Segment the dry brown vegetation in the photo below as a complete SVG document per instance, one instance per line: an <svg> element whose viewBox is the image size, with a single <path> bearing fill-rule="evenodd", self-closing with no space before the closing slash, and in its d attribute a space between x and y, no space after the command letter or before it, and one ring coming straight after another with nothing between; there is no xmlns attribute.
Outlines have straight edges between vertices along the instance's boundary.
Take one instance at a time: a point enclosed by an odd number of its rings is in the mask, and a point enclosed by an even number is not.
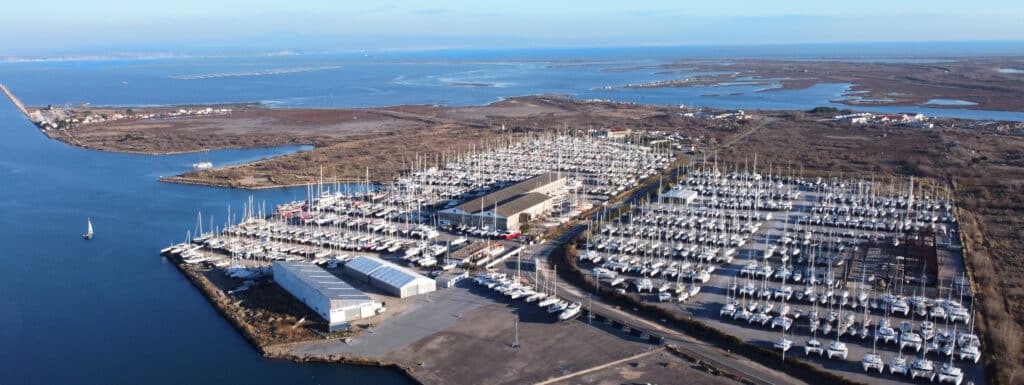
<svg viewBox="0 0 1024 385"><path fill-rule="evenodd" d="M700 76L695 78L665 81L658 84L637 85L641 87L678 87L711 85L726 81L741 81L764 85L780 83L783 89L803 89L819 83L851 83L853 91L866 91L858 96L875 100L858 103L866 105L897 105L920 104L932 99L954 99L975 102L980 109L1024 111L1024 75L998 72L1000 68L1020 68L1019 57L957 57L951 61L921 62L863 62L742 59L724 61L692 60L657 66L624 68L617 70L657 70L661 73L685 73L711 71L728 73L723 75Z"/></svg>
<svg viewBox="0 0 1024 385"><path fill-rule="evenodd" d="M255 162L243 165L189 173L164 180L175 182L253 188L274 187L312 183L318 179L321 166L326 179L361 180L368 174L372 182L390 181L401 171L411 168L417 158L435 160L442 156L464 152L512 139L525 133L558 130L567 127L583 129L617 127L639 130L686 130L692 135L706 135L711 142L727 134L730 130L706 130L706 122L680 116L676 107L610 103L586 103L555 96L536 96L510 99L480 107L401 106L369 109L308 109L280 110L238 106L233 114L222 116L206 116L154 121L138 120L80 126L67 132L47 132L53 138L84 147L109 151L148 153L172 153L199 151L210 149L260 147L293 144L313 144L314 150ZM738 128L726 122L715 122L724 127Z"/></svg>

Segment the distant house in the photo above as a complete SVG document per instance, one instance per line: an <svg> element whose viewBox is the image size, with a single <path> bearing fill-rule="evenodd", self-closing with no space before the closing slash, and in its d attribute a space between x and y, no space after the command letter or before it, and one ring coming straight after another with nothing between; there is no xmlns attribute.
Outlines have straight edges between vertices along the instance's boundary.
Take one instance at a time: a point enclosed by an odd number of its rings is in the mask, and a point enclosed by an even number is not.
<svg viewBox="0 0 1024 385"><path fill-rule="evenodd" d="M873 114L869 113L854 113L856 114L839 115L834 117L834 119L844 123L857 125L869 123L873 118L875 118ZM884 115L881 119L885 119Z"/></svg>

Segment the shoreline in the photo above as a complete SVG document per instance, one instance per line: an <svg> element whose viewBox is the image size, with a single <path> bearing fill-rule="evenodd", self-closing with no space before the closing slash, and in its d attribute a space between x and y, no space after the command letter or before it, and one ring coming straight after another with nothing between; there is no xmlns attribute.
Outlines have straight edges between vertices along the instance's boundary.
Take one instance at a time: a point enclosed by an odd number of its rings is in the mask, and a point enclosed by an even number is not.
<svg viewBox="0 0 1024 385"><path fill-rule="evenodd" d="M530 115L506 117L487 114L492 109L500 110L531 103L558 108L565 114L608 120L608 115L621 111L638 116L626 119L648 119L652 110L662 114L684 111L674 106L647 104L622 107L622 103L582 100L541 94L534 96L509 98L480 107L451 107L413 106L359 108L285 109L255 108L245 112L258 114L285 112L289 115L306 116L312 111L316 114L361 114L378 117L381 122L405 122L418 125L405 131L353 133L338 137L315 131L305 135L289 131L307 129L302 126L286 126L280 135L265 141L261 130L233 133L231 139L217 141L220 145L174 151L137 150L133 148L117 148L120 144L109 138L119 135L131 136L133 131L126 131L113 123L94 123L70 130L39 130L47 137L69 145L96 151L154 156L192 154L210 151L268 148L283 146L312 146L310 150L292 152L206 170L181 170L178 174L160 177L159 182L203 186L258 190L280 189L304 186L312 182L309 172L301 173L295 169L281 169L282 164L305 165L315 158L323 158L325 153L346 156L362 151L364 158L346 162L352 168L362 168L367 165L379 165L380 154L390 152L379 149L397 141L404 141L414 146L432 134L433 130L446 130L459 137L473 131L484 138L513 132L496 131L493 127L479 128L481 122L504 118L527 127L545 126L533 122L542 119L562 119L562 116L542 116ZM182 142L166 142L193 135L196 131L174 131L176 126L162 127L158 130L168 130L164 134L142 131L142 140L121 146L157 148L177 145L182 147ZM674 129L687 129L689 125L704 126L733 123L696 120L681 125L679 121L669 124ZM82 130L84 135L106 135L105 143L87 138L84 143L74 136L77 130ZM378 184L389 179L393 173L375 170L370 181ZM252 118L244 116L226 116L216 120L247 124ZM205 118L189 117L170 124L181 125L203 124ZM756 114L773 114L805 111L771 110L750 110ZM376 136L380 142L363 148L368 136ZM153 122L144 122L131 126L143 128L153 126ZM422 151L422 145L420 149L389 149L393 151ZM335 178L349 179L350 175L334 174ZM972 119L937 118L948 121L960 121ZM456 151L474 146L461 144ZM881 105L860 103L864 107L876 107ZM391 109L408 107L408 111L396 111ZM384 171L397 171L398 164ZM947 108L952 109L986 111L951 107ZM642 122L637 131L646 129ZM292 135L297 141L289 140L287 135ZM455 115L456 119L448 118L447 114ZM287 180L275 182L280 176ZM185 147L195 142L185 142Z"/></svg>
<svg viewBox="0 0 1024 385"><path fill-rule="evenodd" d="M165 183L211 187L235 189L240 189L257 191L279 189L284 189L307 186L307 183L286 184L270 186L233 186L204 183L200 181L195 181L183 179L174 179L179 177L177 176L170 177L161 177L158 181ZM371 179L370 182L371 185L379 186L379 182L375 181ZM249 163L244 163L236 165L237 166L245 165Z"/></svg>
<svg viewBox="0 0 1024 385"><path fill-rule="evenodd" d="M253 331L255 327L239 317L233 312L229 311L229 307L233 305L229 298L202 274L184 267L179 257L160 256L168 259L176 267L216 310L219 314L233 326L239 334L265 358L269 359L282 360L298 363L334 363L346 365L377 367L400 371L410 380L419 384L424 383L412 375L412 369L398 363L372 358L355 357L339 354L332 354L325 356L319 356L299 355L277 350L274 348L287 346L292 347L316 341L300 341L268 345L260 344L256 335Z"/></svg>

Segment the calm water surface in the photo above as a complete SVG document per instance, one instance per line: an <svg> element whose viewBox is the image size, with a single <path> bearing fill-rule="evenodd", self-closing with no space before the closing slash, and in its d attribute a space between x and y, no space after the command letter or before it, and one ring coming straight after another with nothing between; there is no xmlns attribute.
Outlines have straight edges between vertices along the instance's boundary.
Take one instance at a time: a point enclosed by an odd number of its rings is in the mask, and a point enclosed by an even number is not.
<svg viewBox="0 0 1024 385"><path fill-rule="evenodd" d="M263 359L173 266L159 256L159 249L184 238L186 228L192 228L198 209L222 224L229 204L238 209L251 193L246 191L159 183L157 177L186 170L200 155L151 156L105 153L74 148L45 138L4 99L0 107L0 221L0 384L38 383L150 383L169 384L192 383L364 383L401 384L407 382L402 374L388 370L334 365L303 365ZM204 155L217 165L296 151L297 147L219 151ZM272 204L303 197L304 188L258 191L257 198ZM87 216L92 218L97 234L93 241L80 240Z"/></svg>

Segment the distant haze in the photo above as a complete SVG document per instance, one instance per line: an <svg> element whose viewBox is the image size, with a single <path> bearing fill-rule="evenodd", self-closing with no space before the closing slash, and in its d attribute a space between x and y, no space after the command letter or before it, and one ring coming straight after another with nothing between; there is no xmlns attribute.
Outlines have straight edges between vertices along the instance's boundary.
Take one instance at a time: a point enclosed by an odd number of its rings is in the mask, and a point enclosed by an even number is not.
<svg viewBox="0 0 1024 385"><path fill-rule="evenodd" d="M0 57L79 55L126 53L202 54L231 52L244 53L287 51L339 51L473 48L593 47L667 45L746 45L848 42L967 41L1024 41L1024 3L1017 1L896 1L866 0L851 2L722 0L707 2L661 1L540 1L492 2L472 0L381 2L330 1L204 0L181 0L161 2L114 0L100 2L55 0L44 2L7 2L0 13Z"/></svg>

